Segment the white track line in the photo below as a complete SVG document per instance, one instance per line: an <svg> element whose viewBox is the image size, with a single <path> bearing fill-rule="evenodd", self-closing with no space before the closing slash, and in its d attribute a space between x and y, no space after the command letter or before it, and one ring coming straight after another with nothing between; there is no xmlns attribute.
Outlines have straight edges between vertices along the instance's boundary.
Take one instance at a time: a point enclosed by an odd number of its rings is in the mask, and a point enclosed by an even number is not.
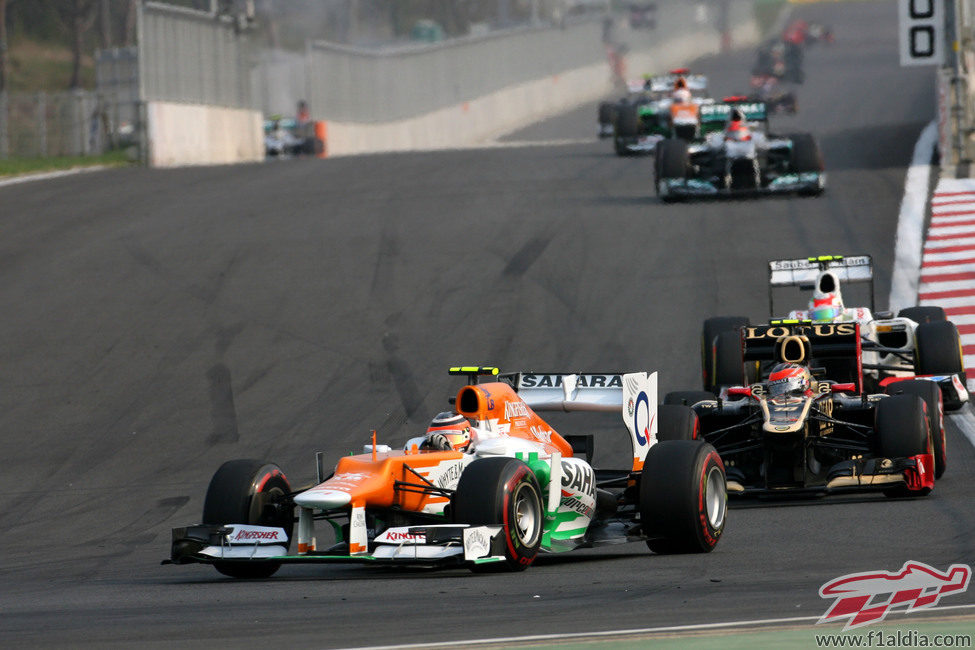
<svg viewBox="0 0 975 650"><path fill-rule="evenodd" d="M930 163L932 152L937 140L937 123L933 120L923 130L915 146L911 164L907 172L904 195L901 203L896 236L894 264L889 305L895 313L901 309L915 305L918 291L918 281L922 255L923 232L925 212L929 191Z"/></svg>
<svg viewBox="0 0 975 650"><path fill-rule="evenodd" d="M963 411L959 413L949 414L949 419L956 424L958 428L970 442L975 447L975 419L971 416L970 412Z"/></svg>
<svg viewBox="0 0 975 650"><path fill-rule="evenodd" d="M19 175L6 178L0 177L0 187L35 181L45 180L105 169L105 165L97 165L88 167L79 167L66 170Z"/></svg>
<svg viewBox="0 0 975 650"><path fill-rule="evenodd" d="M818 621L822 616L808 616L762 619L725 622L669 626L649 628L625 629L594 632L547 634L462 640L456 641L357 647L345 650L399 650L444 648L493 644L499 645L517 643L528 643L542 641L556 641L578 639L596 639L608 637L723 629L757 626L765 626ZM975 608L975 604L927 608L922 611L931 613L949 610ZM905 612L891 612L895 614L902 614ZM819 628L810 627L811 630Z"/></svg>

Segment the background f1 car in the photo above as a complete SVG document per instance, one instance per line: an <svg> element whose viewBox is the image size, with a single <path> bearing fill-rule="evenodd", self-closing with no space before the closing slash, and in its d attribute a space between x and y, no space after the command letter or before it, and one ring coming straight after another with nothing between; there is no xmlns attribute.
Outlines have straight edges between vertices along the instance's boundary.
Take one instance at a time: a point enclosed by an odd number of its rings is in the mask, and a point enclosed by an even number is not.
<svg viewBox="0 0 975 650"><path fill-rule="evenodd" d="M811 134L801 133L781 136L768 133L768 108L765 102L744 100L739 97L728 97L721 103L701 105L699 110L701 138L690 142L677 138L663 139L656 146L654 171L657 195L665 201L736 194L787 193L819 195L825 187L825 171L818 144ZM733 111L741 113L749 128L748 133L732 136L723 131Z"/></svg>
<svg viewBox="0 0 975 650"><path fill-rule="evenodd" d="M656 373L593 375L516 373L500 377L503 381L476 383L480 374L498 375L497 368L452 368L452 374L469 374L469 384L460 389L454 401L457 412L473 421L472 446L465 451L425 450L413 442L400 452L374 442L361 455L342 457L329 477L318 455L319 479L310 487L294 490L281 470L272 463L244 460L226 462L213 477L206 496L202 524L174 529L169 563L211 563L219 572L236 577L268 577L283 563L358 562L432 566L467 565L474 569L524 570L539 553L556 553L595 545L643 541L655 552L709 552L723 532L726 512L726 479L720 458L712 446L696 439L696 416L687 406L657 406ZM591 466L592 436L561 437L534 410L621 412L632 443L632 465L623 470L596 470ZM319 546L315 523L325 521L334 533L335 544ZM297 540L292 539L297 508Z"/></svg>
<svg viewBox="0 0 975 650"><path fill-rule="evenodd" d="M815 297L826 297L839 309L828 322L857 322L860 326L860 363L865 389L869 392L882 392L901 380L920 379L933 382L940 387L945 407L954 411L968 401L959 333L955 324L947 320L944 309L938 306L921 306L902 309L895 317L890 311L876 311L873 288L873 267L871 255L820 255L806 258L773 260L768 263L768 292L770 317L778 317L775 298L786 290L811 292L814 299L804 301L811 306L816 302ZM704 321L702 336L702 365L705 389L719 395L723 387L754 381L762 374L755 364L747 365L743 374L739 328L750 324L747 317L715 317ZM851 287L867 287L866 306L847 307L843 295ZM791 309L786 318L797 321L811 320L814 313L805 309Z"/></svg>
<svg viewBox="0 0 975 650"><path fill-rule="evenodd" d="M616 154L622 156L652 152L659 141L669 137L678 137L690 140L699 137L699 106L714 102L707 94L707 78L703 75L691 75L687 69L676 69L665 75L651 76L648 80L628 83L628 94L615 102L601 102L598 108L599 137L612 137ZM678 79L682 79L693 97L690 104L675 107L671 96Z"/></svg>
<svg viewBox="0 0 975 650"><path fill-rule="evenodd" d="M916 380L899 382L884 395L865 392L861 366L860 323L778 323L740 328L744 363L773 361L783 364L769 379L723 389L720 399L704 391L677 392L666 395L665 404L690 404L700 418L702 436L717 448L727 467L729 494L765 494L789 491L823 493L841 490L883 490L888 496L919 496L929 493L946 466L941 395L936 383Z"/></svg>

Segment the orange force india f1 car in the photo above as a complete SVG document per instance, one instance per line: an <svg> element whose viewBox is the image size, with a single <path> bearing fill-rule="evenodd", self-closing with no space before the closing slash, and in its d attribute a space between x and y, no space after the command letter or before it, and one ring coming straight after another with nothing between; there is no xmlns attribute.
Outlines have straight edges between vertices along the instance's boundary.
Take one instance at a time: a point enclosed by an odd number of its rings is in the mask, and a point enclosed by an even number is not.
<svg viewBox="0 0 975 650"><path fill-rule="evenodd" d="M306 489L294 489L276 464L247 460L228 461L215 473L206 495L202 524L173 529L170 564L205 563L233 577L268 577L283 563L352 562L430 566L465 565L475 570L523 570L541 553L557 553L585 547L643 540L654 552L709 552L720 539L726 520L726 478L721 460L712 446L697 439L697 418L687 406L657 406L657 374L500 374L495 368L467 367L451 369L452 374L468 374L468 383L457 393L451 418L462 425L447 437L437 427L398 450L373 443L360 455L342 457L329 477L318 454L319 479ZM536 410L620 412L632 442L632 466L621 470L601 470L591 467L592 435L562 436L536 414ZM319 545L321 521L334 543ZM491 375L495 381L478 383L482 375ZM468 438L455 447L456 438Z"/></svg>

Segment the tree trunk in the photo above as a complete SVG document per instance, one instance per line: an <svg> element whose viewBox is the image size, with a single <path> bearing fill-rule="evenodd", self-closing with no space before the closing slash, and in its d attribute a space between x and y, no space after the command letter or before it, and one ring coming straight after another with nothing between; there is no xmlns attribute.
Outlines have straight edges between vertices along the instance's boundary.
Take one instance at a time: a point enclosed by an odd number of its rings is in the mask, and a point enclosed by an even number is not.
<svg viewBox="0 0 975 650"><path fill-rule="evenodd" d="M127 47L135 45L136 35L136 28L137 6L138 0L129 0L126 12L125 29L125 44Z"/></svg>
<svg viewBox="0 0 975 650"><path fill-rule="evenodd" d="M73 90L81 87L81 68L83 49L83 17L82 13L83 7L83 0L73 0L73 13L71 22L72 40L72 72L69 87Z"/></svg>
<svg viewBox="0 0 975 650"><path fill-rule="evenodd" d="M6 14L7 0L0 0L0 92L6 91L7 87L7 51L8 49L6 23Z"/></svg>
<svg viewBox="0 0 975 650"><path fill-rule="evenodd" d="M84 52L84 36L93 27L97 14L95 0L72 0L70 19L70 27L72 47L72 73L69 88L76 89L81 87L81 71Z"/></svg>
<svg viewBox="0 0 975 650"><path fill-rule="evenodd" d="M99 9L100 19L100 27L102 46L105 50L112 47L113 43L111 24L111 19L110 4L109 0L101 0Z"/></svg>

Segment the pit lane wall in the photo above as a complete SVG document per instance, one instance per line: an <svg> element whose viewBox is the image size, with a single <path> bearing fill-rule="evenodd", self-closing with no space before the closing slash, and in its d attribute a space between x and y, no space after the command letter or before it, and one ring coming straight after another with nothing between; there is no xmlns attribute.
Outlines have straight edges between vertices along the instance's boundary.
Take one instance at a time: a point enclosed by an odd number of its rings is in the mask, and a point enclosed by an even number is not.
<svg viewBox="0 0 975 650"><path fill-rule="evenodd" d="M139 97L143 112L145 125L141 150L144 163L154 167L220 164L263 160L263 114L252 105L248 56L251 46L249 34L234 17L153 2L139 2L137 8Z"/></svg>
<svg viewBox="0 0 975 650"><path fill-rule="evenodd" d="M148 150L148 164L152 167L170 167L186 165L210 165L264 160L263 121L260 111L213 106L156 101L146 103Z"/></svg>
<svg viewBox="0 0 975 650"><path fill-rule="evenodd" d="M593 103L593 129L595 133L595 104L614 90L613 78L598 36L594 33L590 42L603 56L602 60L500 89L470 100L456 102L448 106L413 117L383 122L369 123L344 119L329 119L330 115L315 111L315 92L311 95L313 117L327 121L327 155L334 156L376 152L456 148L488 143L503 134L580 105ZM723 34L715 28L712 16L679 31L659 28L652 43L640 50L631 51L626 58L627 76L638 78L645 73L659 73L678 66L684 66L698 57L719 52L723 46L744 47L756 44L759 36L752 9L754 4L749 0L729 3L729 33Z"/></svg>
<svg viewBox="0 0 975 650"><path fill-rule="evenodd" d="M613 87L605 42L617 42L599 19L563 27L541 26L412 48L372 51L331 45L309 46L303 64L312 119L326 122L328 155L460 147L482 144L505 132L607 95ZM256 50L245 25L234 17L140 1L138 14L140 99L145 112L144 159L151 167L255 161L263 158L261 112L255 99L262 94L253 66ZM659 0L657 29L624 35L629 46L627 78L665 70L719 50L727 39L735 46L753 45L758 36L753 17L754 0L714 0L690 3L679 0ZM729 28L725 35L718 28L723 24Z"/></svg>

